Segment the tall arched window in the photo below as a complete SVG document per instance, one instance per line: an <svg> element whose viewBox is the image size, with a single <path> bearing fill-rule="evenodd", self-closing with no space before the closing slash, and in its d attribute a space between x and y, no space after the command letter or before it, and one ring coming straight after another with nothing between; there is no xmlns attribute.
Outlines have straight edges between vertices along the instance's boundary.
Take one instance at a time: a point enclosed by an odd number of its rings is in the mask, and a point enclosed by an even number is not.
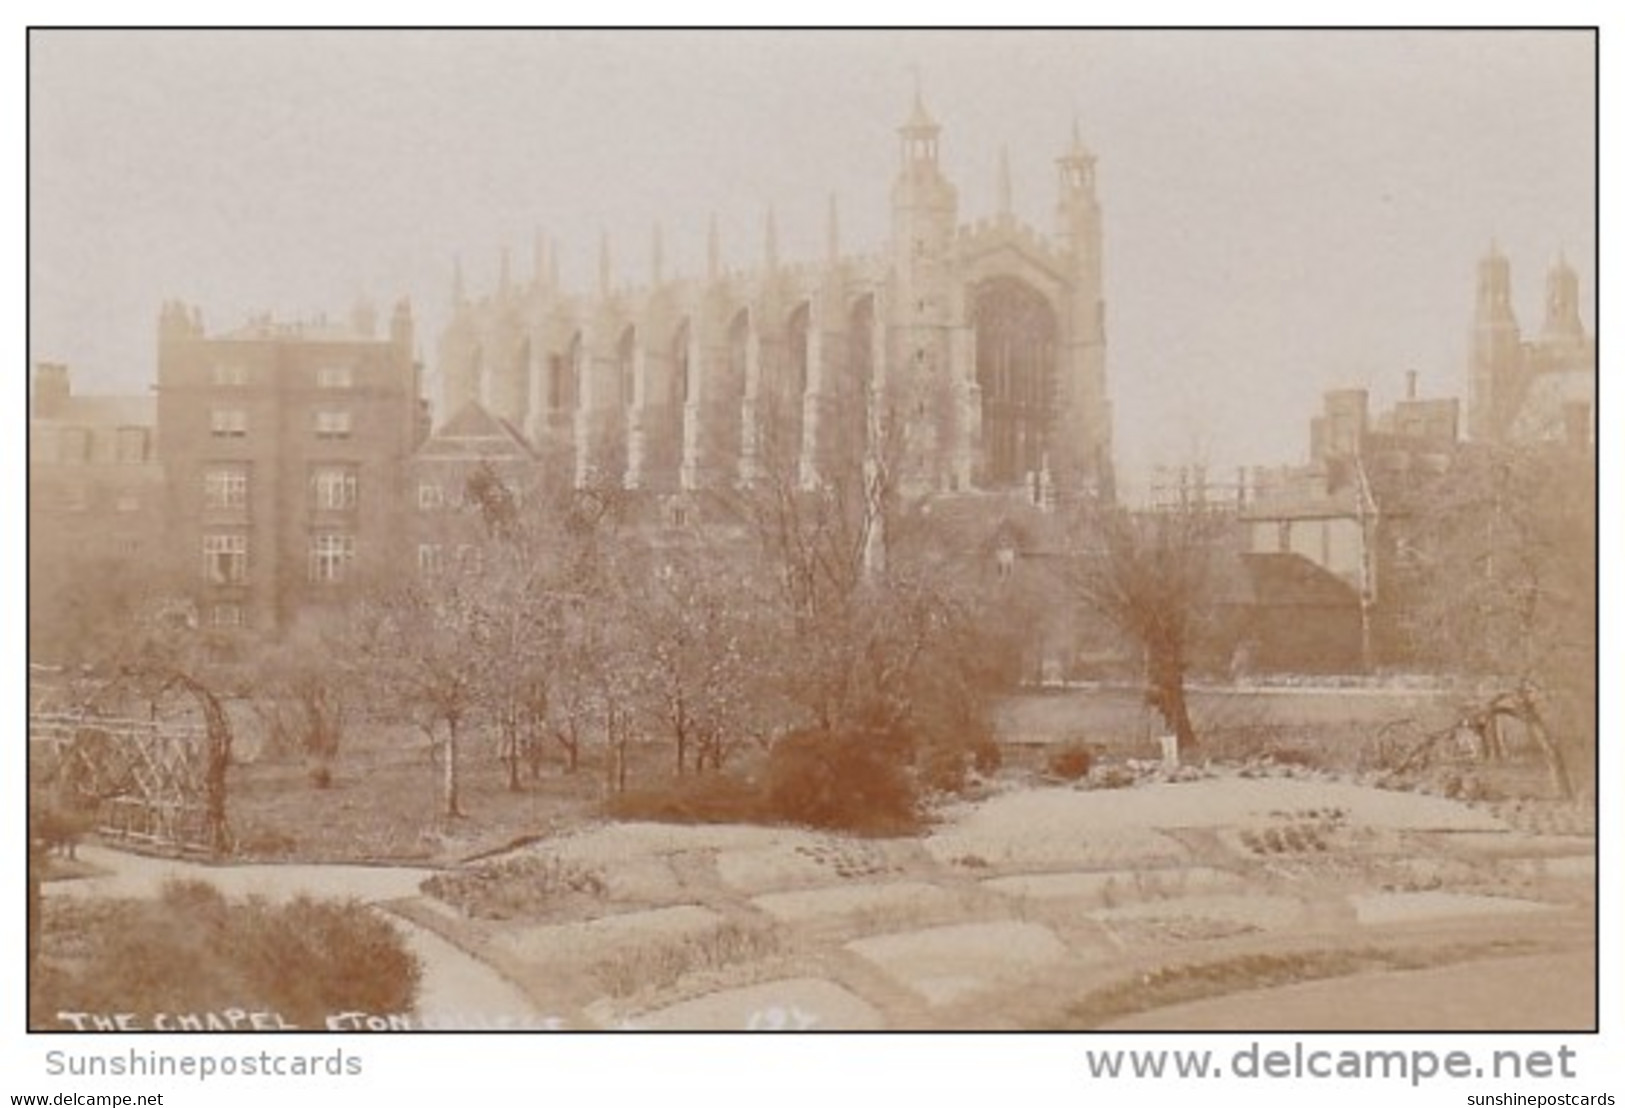
<svg viewBox="0 0 1625 1108"><path fill-rule="evenodd" d="M573 412L580 408L581 386L585 370L586 353L582 336L579 331L573 335L567 351L560 408Z"/></svg>
<svg viewBox="0 0 1625 1108"><path fill-rule="evenodd" d="M874 376L875 297L871 294L861 297L853 306L849 316L847 352L844 371L840 376L836 399L840 441L835 447L843 464L860 464L870 444L870 392Z"/></svg>
<svg viewBox="0 0 1625 1108"><path fill-rule="evenodd" d="M793 310L786 323L785 354L778 378L771 383L769 410L764 413L769 421L764 437L783 465L796 466L802 445L804 400L809 372L809 337L811 326L811 308L806 301Z"/></svg>
<svg viewBox="0 0 1625 1108"><path fill-rule="evenodd" d="M669 402L673 408L680 408L687 403L690 386L690 367L689 363L690 331L689 321L685 320L678 328L673 339L671 351L672 372L670 381Z"/></svg>
<svg viewBox="0 0 1625 1108"><path fill-rule="evenodd" d="M981 283L975 290L976 373L981 392L983 450L985 479L989 485L1019 484L1041 468L1053 426L1058 325L1055 311L1047 299L1028 284L1010 277L997 277Z"/></svg>
<svg viewBox="0 0 1625 1108"><path fill-rule="evenodd" d="M731 481L738 468L741 446L742 410L752 325L748 309L740 309L729 322L724 356L714 384L708 375L704 401L706 409L705 428L708 445L706 466L710 478L721 482Z"/></svg>
<svg viewBox="0 0 1625 1108"><path fill-rule="evenodd" d="M617 346L617 361L618 405L623 408L629 407L633 404L636 394L635 370L636 366L635 354L637 337L635 327L628 326L623 332Z"/></svg>

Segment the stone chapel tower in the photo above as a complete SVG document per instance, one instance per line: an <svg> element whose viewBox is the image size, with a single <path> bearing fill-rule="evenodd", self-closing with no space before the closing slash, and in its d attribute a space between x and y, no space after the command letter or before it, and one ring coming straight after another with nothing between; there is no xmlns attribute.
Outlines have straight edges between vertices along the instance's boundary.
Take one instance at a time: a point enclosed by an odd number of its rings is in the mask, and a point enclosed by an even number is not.
<svg viewBox="0 0 1625 1108"><path fill-rule="evenodd" d="M885 363L891 374L880 386L891 423L886 433L899 436L903 459L902 486L917 489L944 487L952 480L954 445L961 428L956 393L954 337L964 313L957 294L956 234L958 223L958 192L942 173L938 160L939 128L916 93L912 114L899 129L901 164L892 188L891 284L887 306L891 337Z"/></svg>

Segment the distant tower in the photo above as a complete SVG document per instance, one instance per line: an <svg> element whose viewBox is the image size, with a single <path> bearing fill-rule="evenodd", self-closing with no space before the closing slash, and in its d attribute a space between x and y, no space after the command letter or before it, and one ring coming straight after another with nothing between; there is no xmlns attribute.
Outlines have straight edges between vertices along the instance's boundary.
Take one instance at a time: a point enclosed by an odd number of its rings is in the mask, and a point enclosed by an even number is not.
<svg viewBox="0 0 1625 1108"><path fill-rule="evenodd" d="M371 301L365 294L360 294L351 310L351 329L358 336L369 339L375 337L377 322L377 313Z"/></svg>
<svg viewBox="0 0 1625 1108"><path fill-rule="evenodd" d="M901 421L905 459L903 481L916 487L937 485L945 481L955 423L950 325L960 317L956 297L954 245L957 222L957 192L941 172L938 160L938 128L916 91L912 113L899 130L901 163L892 191L892 293L890 307L891 341L887 359L890 415Z"/></svg>
<svg viewBox="0 0 1625 1108"><path fill-rule="evenodd" d="M412 351L414 346L414 326L411 306L409 298L401 298L395 305L392 312L390 326L390 340L392 344L406 352ZM366 337L372 337L369 329Z"/></svg>
<svg viewBox="0 0 1625 1108"><path fill-rule="evenodd" d="M450 302L451 318L440 339L437 361L441 368L442 406L441 419L457 413L466 403L480 396L482 347L474 318L474 310L467 296L460 260L454 262Z"/></svg>
<svg viewBox="0 0 1625 1108"><path fill-rule="evenodd" d="M202 336L201 322L198 313L179 300L172 300L164 303L160 311L158 325L159 365L164 364L166 349Z"/></svg>
<svg viewBox="0 0 1625 1108"><path fill-rule="evenodd" d="M71 393L69 370L67 365L60 363L39 362L35 368L33 417L41 419L52 419L57 417L66 409Z"/></svg>
<svg viewBox="0 0 1625 1108"><path fill-rule="evenodd" d="M1545 316L1541 333L1542 340L1553 343L1580 343L1584 341L1584 332L1579 313L1577 274L1561 254L1548 273Z"/></svg>
<svg viewBox="0 0 1625 1108"><path fill-rule="evenodd" d="M1068 269L1068 291L1061 331L1065 337L1065 349L1061 351L1054 404L1060 425L1050 437L1050 462L1059 479L1070 488L1093 487L1108 497L1111 493L1111 423L1105 371L1105 310L1102 285L1102 217L1096 190L1096 158L1083 142L1074 121L1070 146L1058 160L1057 235Z"/></svg>
<svg viewBox="0 0 1625 1108"><path fill-rule="evenodd" d="M1494 244L1478 265L1476 304L1472 329L1469 375L1468 437L1478 441L1494 441L1505 433L1508 419L1517 399L1513 394L1519 372L1520 330L1511 305L1510 266Z"/></svg>

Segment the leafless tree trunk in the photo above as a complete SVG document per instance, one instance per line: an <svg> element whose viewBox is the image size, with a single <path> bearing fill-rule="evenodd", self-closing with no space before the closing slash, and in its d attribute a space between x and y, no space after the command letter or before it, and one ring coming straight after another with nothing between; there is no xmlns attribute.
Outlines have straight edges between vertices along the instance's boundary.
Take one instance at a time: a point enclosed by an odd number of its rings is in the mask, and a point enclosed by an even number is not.
<svg viewBox="0 0 1625 1108"><path fill-rule="evenodd" d="M1448 471L1404 486L1398 498L1408 517L1407 545L1410 555L1399 583L1405 592L1411 647L1420 660L1461 681L1483 706L1470 717L1483 720L1482 734L1490 747L1499 720L1517 719L1540 751L1555 795L1571 798L1576 791L1577 754L1594 749L1596 685L1596 472L1594 454L1549 444L1466 447L1459 452Z"/></svg>
<svg viewBox="0 0 1625 1108"><path fill-rule="evenodd" d="M1186 703L1185 681L1192 651L1211 623L1215 565L1226 552L1224 542L1233 524L1230 516L1201 503L1141 512L1105 505L1089 505L1073 523L1071 581L1080 600L1131 640L1145 654L1148 702L1158 710L1184 754L1199 742Z"/></svg>
<svg viewBox="0 0 1625 1108"><path fill-rule="evenodd" d="M459 748L459 717L455 712L446 717L446 730L445 754L442 764L442 816L448 820L462 818L464 814L460 808L458 752Z"/></svg>

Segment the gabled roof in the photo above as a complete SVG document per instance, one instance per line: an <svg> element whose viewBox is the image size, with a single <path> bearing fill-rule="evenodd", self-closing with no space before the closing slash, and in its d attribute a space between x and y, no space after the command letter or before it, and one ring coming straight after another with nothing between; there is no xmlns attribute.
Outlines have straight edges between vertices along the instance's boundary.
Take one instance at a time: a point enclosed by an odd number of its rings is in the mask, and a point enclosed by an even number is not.
<svg viewBox="0 0 1625 1108"><path fill-rule="evenodd" d="M475 400L470 400L428 438L417 451L418 458L450 458L455 459L484 458L534 460L536 455L524 436L510 423L491 413Z"/></svg>
<svg viewBox="0 0 1625 1108"><path fill-rule="evenodd" d="M1356 590L1344 580L1300 554L1280 552L1244 552L1234 559L1222 559L1217 574L1217 593L1222 603L1254 607L1357 608L1360 602Z"/></svg>

